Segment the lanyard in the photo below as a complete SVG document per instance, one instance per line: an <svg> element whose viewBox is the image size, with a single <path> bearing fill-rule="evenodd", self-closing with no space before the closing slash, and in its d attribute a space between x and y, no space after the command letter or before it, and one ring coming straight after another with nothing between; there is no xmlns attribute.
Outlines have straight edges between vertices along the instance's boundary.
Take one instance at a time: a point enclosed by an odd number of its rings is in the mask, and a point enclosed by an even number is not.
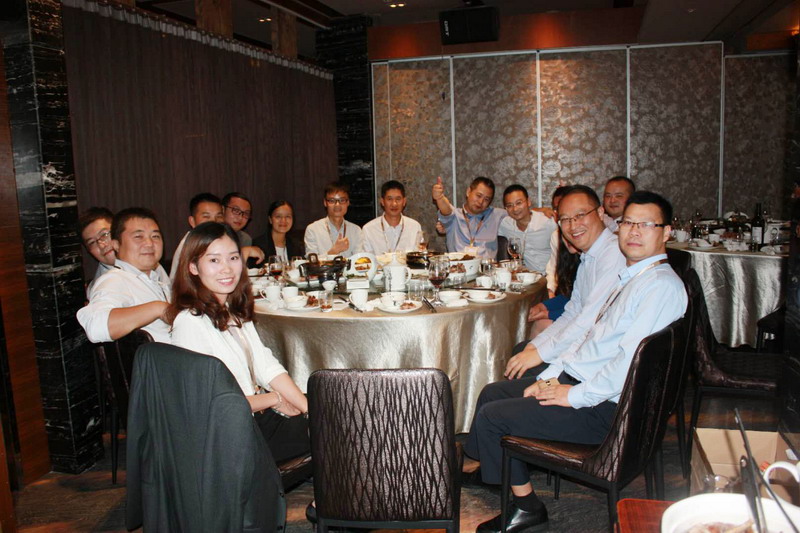
<svg viewBox="0 0 800 533"><path fill-rule="evenodd" d="M598 314L594 324L598 323L607 311L616 301L622 293L631 283L635 279L641 275L657 266L667 262L666 258L650 264L639 272L624 285L615 289L609 296L605 303Z"/></svg>
<svg viewBox="0 0 800 533"><path fill-rule="evenodd" d="M404 229L404 218L401 214L401 227L400 232L393 248L389 248L389 244L384 225L384 217L382 216L380 221L385 243L387 247L389 252L393 252L397 251Z"/></svg>
<svg viewBox="0 0 800 533"><path fill-rule="evenodd" d="M467 228L469 235L469 245L474 247L474 242L478 234L485 219L486 211L482 214L476 229L474 235L470 226L470 221L463 207L461 209Z"/></svg>

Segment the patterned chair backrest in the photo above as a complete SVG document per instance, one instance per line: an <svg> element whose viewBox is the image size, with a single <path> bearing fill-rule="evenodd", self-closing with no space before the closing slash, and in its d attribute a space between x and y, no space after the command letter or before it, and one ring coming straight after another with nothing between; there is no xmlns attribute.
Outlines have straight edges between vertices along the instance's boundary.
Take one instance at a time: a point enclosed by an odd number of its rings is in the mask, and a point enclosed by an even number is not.
<svg viewBox="0 0 800 533"><path fill-rule="evenodd" d="M331 519L369 521L403 521L448 520L459 514L458 465L455 441L452 396L449 379L441 370L432 369L383 370L322 370L313 373L309 379L309 407L315 498L319 515Z"/></svg>

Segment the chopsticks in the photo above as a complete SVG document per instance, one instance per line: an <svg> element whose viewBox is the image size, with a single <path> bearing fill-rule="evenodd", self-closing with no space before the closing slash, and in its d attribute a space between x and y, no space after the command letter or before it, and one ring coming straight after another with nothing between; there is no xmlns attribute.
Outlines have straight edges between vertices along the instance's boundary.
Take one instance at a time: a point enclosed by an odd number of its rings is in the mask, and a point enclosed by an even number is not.
<svg viewBox="0 0 800 533"><path fill-rule="evenodd" d="M425 305L430 309L431 313L435 313L439 312L437 310L431 303L427 298L423 297L422 300Z"/></svg>

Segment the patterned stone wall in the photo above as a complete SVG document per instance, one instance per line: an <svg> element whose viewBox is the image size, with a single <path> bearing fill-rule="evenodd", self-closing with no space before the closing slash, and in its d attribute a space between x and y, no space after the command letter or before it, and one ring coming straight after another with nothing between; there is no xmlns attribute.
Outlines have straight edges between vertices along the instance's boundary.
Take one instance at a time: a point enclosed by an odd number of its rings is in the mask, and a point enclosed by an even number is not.
<svg viewBox="0 0 800 533"><path fill-rule="evenodd" d="M725 133L724 154L723 213L738 207L752 216L756 202L763 202L773 215L784 219L788 217L790 190L787 186L787 168L785 164L794 116L793 106L796 74L793 57L788 55L771 56L748 56L728 57L725 61Z"/></svg>
<svg viewBox="0 0 800 533"><path fill-rule="evenodd" d="M409 206L409 213L434 213L428 197L432 177L441 172L450 198L460 203L470 179L481 174L494 178L500 189L516 181L528 187L533 200L548 206L551 194L560 183L584 183L601 193L604 182L611 176L629 172L639 187L661 192L673 201L677 215L688 217L696 209L712 217L717 214L719 201L722 85L722 56L720 43L530 54L443 58L431 61L373 63L373 94L377 184L399 174L418 196ZM726 128L724 208L737 201L752 210L750 192L767 195L777 206L785 178L779 167L784 158L781 146L787 142L794 77L778 58L727 59L730 78L726 85L726 116L730 118ZM455 158L456 185L452 191L451 156ZM539 66L539 93L536 84L536 61ZM454 149L449 127L454 122ZM537 112L541 114L541 131L537 124ZM541 163L541 191L537 180ZM453 93L452 116L449 98Z"/></svg>

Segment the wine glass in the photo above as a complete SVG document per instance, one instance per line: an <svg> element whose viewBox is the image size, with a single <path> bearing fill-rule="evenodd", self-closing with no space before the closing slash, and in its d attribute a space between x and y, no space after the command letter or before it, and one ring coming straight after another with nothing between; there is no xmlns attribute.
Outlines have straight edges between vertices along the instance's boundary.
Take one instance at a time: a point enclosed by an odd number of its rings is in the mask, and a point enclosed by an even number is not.
<svg viewBox="0 0 800 533"><path fill-rule="evenodd" d="M419 251L426 251L428 247L429 241L428 237L425 231L421 230L417 232L416 240Z"/></svg>
<svg viewBox="0 0 800 533"><path fill-rule="evenodd" d="M441 286L449 275L450 263L448 256L436 256L430 258L428 270L428 279L434 287L434 300L431 305L438 306L443 306L444 304L439 297L439 291Z"/></svg>
<svg viewBox="0 0 800 533"><path fill-rule="evenodd" d="M520 258L521 248L521 240L517 237L508 238L507 245L507 250L509 255L512 259L517 260Z"/></svg>
<svg viewBox="0 0 800 533"><path fill-rule="evenodd" d="M275 255L271 255L268 259L268 264L269 274L277 280L281 277L284 267L283 262L280 256Z"/></svg>

